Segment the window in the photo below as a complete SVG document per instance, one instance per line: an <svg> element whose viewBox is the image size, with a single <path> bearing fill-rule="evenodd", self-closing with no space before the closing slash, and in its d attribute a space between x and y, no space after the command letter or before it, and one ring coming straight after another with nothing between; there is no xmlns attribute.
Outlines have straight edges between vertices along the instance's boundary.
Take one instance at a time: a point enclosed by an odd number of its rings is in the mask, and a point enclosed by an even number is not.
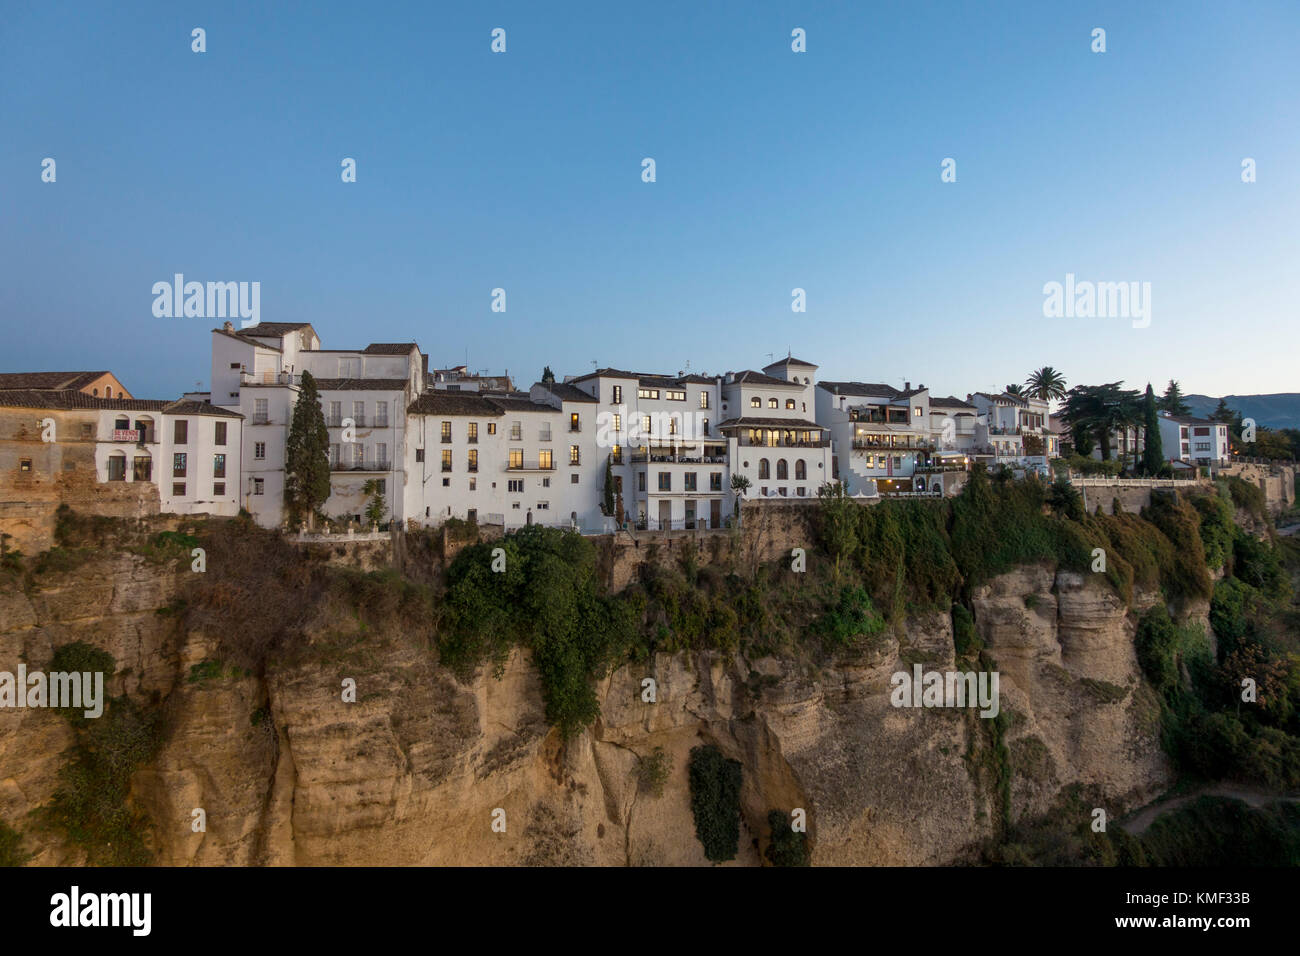
<svg viewBox="0 0 1300 956"><path fill-rule="evenodd" d="M615 438L621 437L622 428L621 415L615 412L612 417L613 434Z"/></svg>
<svg viewBox="0 0 1300 956"><path fill-rule="evenodd" d="M520 479L508 481L508 491L511 493L523 493L524 489L524 481Z"/></svg>
<svg viewBox="0 0 1300 956"><path fill-rule="evenodd" d="M571 465L580 465L580 449L578 445L570 445L570 455L569 460Z"/></svg>
<svg viewBox="0 0 1300 956"><path fill-rule="evenodd" d="M544 449L539 451L538 456L538 468L548 470L553 467L553 452L549 449Z"/></svg>
<svg viewBox="0 0 1300 956"><path fill-rule="evenodd" d="M20 472L32 472L32 459L25 458L20 460Z"/></svg>
<svg viewBox="0 0 1300 956"><path fill-rule="evenodd" d="M800 486L797 490L797 495L800 497L806 497L806 487Z"/></svg>
<svg viewBox="0 0 1300 956"><path fill-rule="evenodd" d="M752 397L751 396L750 405L753 408L762 408L762 403L760 398L756 396Z"/></svg>
<svg viewBox="0 0 1300 956"><path fill-rule="evenodd" d="M642 415L642 426L641 431L642 437L648 437L652 435L652 423L650 415Z"/></svg>
<svg viewBox="0 0 1300 956"><path fill-rule="evenodd" d="M387 427L389 423L388 418L388 401L380 401L376 403L376 419L375 423L377 427Z"/></svg>
<svg viewBox="0 0 1300 956"><path fill-rule="evenodd" d="M258 496L262 496L264 493L264 479L258 478L253 478L253 495Z"/></svg>
<svg viewBox="0 0 1300 956"><path fill-rule="evenodd" d="M353 401L353 418L355 426L362 427L365 425L365 405L364 401Z"/></svg>
<svg viewBox="0 0 1300 956"><path fill-rule="evenodd" d="M214 426L214 445L223 446L227 444L227 423L223 421L217 421Z"/></svg>
<svg viewBox="0 0 1300 956"><path fill-rule="evenodd" d="M646 477L645 472L639 472L637 476L638 480L638 491L643 492L646 490Z"/></svg>
<svg viewBox="0 0 1300 956"><path fill-rule="evenodd" d="M448 449L441 452L441 472L452 472L452 451Z"/></svg>
<svg viewBox="0 0 1300 956"><path fill-rule="evenodd" d="M722 476L721 472L712 472L710 475L710 491L714 491L718 492L722 491Z"/></svg>
<svg viewBox="0 0 1300 956"><path fill-rule="evenodd" d="M176 453L173 457L173 477L185 477L187 473L187 457L186 453Z"/></svg>
<svg viewBox="0 0 1300 956"><path fill-rule="evenodd" d="M778 399L773 397L769 397L768 402L768 408L774 409L779 407Z"/></svg>
<svg viewBox="0 0 1300 956"><path fill-rule="evenodd" d="M112 455L108 460L108 481L125 481L125 455Z"/></svg>
<svg viewBox="0 0 1300 956"><path fill-rule="evenodd" d="M779 459L777 462L777 480L788 480L788 465L786 459Z"/></svg>
<svg viewBox="0 0 1300 956"><path fill-rule="evenodd" d="M340 445L336 443L331 443L328 448L328 459L331 470L337 469L340 458Z"/></svg>
<svg viewBox="0 0 1300 956"><path fill-rule="evenodd" d="M549 501L539 501L537 504L537 510L549 510Z"/></svg>
<svg viewBox="0 0 1300 956"><path fill-rule="evenodd" d="M684 474L684 490L690 492L697 491L697 473L693 472L688 472Z"/></svg>
<svg viewBox="0 0 1300 956"><path fill-rule="evenodd" d="M800 458L795 464L795 480L806 480L806 462Z"/></svg>
<svg viewBox="0 0 1300 956"><path fill-rule="evenodd" d="M570 432L580 432L581 429L580 424L580 414L575 412L570 414Z"/></svg>
<svg viewBox="0 0 1300 956"><path fill-rule="evenodd" d="M266 424L268 421L268 400L263 398L254 399L254 405L253 424Z"/></svg>
<svg viewBox="0 0 1300 956"><path fill-rule="evenodd" d="M186 483L173 483L172 490L172 495L178 497L186 495Z"/></svg>
<svg viewBox="0 0 1300 956"><path fill-rule="evenodd" d="M265 460L266 454L266 442L255 442L254 447L254 456L256 460Z"/></svg>
<svg viewBox="0 0 1300 956"><path fill-rule="evenodd" d="M623 460L623 453L621 445L613 445L611 449L611 462L614 464L622 464Z"/></svg>
<svg viewBox="0 0 1300 956"><path fill-rule="evenodd" d="M452 423L449 421L442 421L440 425L440 438L442 443L450 443L452 440L452 435L451 431Z"/></svg>
<svg viewBox="0 0 1300 956"><path fill-rule="evenodd" d="M702 429L702 436L707 437L709 434L709 419L704 417L701 421Z"/></svg>
<svg viewBox="0 0 1300 956"><path fill-rule="evenodd" d="M476 477L471 477L469 480L469 491L476 491Z"/></svg>
<svg viewBox="0 0 1300 956"><path fill-rule="evenodd" d="M709 391L700 391L699 407L702 409L708 409L710 405Z"/></svg>
<svg viewBox="0 0 1300 956"><path fill-rule="evenodd" d="M509 454L508 467L511 469L519 469L523 467L523 449L510 449Z"/></svg>
<svg viewBox="0 0 1300 956"><path fill-rule="evenodd" d="M468 443L478 443L478 422L469 422L467 425L467 439Z"/></svg>
<svg viewBox="0 0 1300 956"><path fill-rule="evenodd" d="M770 463L768 459L764 458L759 460L759 480L766 480L770 479Z"/></svg>
<svg viewBox="0 0 1300 956"><path fill-rule="evenodd" d="M671 480L672 476L670 471L660 471L658 474L658 490L663 491L671 491L672 484Z"/></svg>
<svg viewBox="0 0 1300 956"><path fill-rule="evenodd" d="M896 469L901 468L901 456L895 455L893 458L893 467Z"/></svg>
<svg viewBox="0 0 1300 956"><path fill-rule="evenodd" d="M550 477L543 477L541 481L542 487L547 488L551 487L550 483L551 481Z"/></svg>
<svg viewBox="0 0 1300 956"><path fill-rule="evenodd" d="M543 442L548 442L552 440L551 426L549 422L545 422L541 427L539 431L539 440Z"/></svg>
<svg viewBox="0 0 1300 956"><path fill-rule="evenodd" d="M467 467L470 472L477 472L478 468L478 449L468 449Z"/></svg>
<svg viewBox="0 0 1300 956"><path fill-rule="evenodd" d="M106 387L106 397L111 398L112 396L112 390L111 385L110 387Z"/></svg>
<svg viewBox="0 0 1300 956"><path fill-rule="evenodd" d="M213 478L226 478L226 456L224 453L214 454L213 465Z"/></svg>
<svg viewBox="0 0 1300 956"><path fill-rule="evenodd" d="M612 399L612 404L617 405L622 405L622 386L616 385L612 387L613 396Z"/></svg>
<svg viewBox="0 0 1300 956"><path fill-rule="evenodd" d="M138 456L134 459L133 466L133 479L136 481L150 481L152 470L152 459L148 456Z"/></svg>
<svg viewBox="0 0 1300 956"><path fill-rule="evenodd" d="M575 485L579 483L579 473L571 473L571 484L575 484Z"/></svg>
<svg viewBox="0 0 1300 956"><path fill-rule="evenodd" d="M361 468L364 464L364 456L365 446L360 443L353 443L353 463L356 468Z"/></svg>
<svg viewBox="0 0 1300 956"><path fill-rule="evenodd" d="M522 441L522 430L521 423L517 421L511 423L510 430L510 440L515 441Z"/></svg>
<svg viewBox="0 0 1300 956"><path fill-rule="evenodd" d="M239 362L233 362L228 366L233 370L237 370L242 368L242 364Z"/></svg>
<svg viewBox="0 0 1300 956"><path fill-rule="evenodd" d="M388 466L388 447L386 443L376 443L376 461L378 466L386 469Z"/></svg>
<svg viewBox="0 0 1300 956"><path fill-rule="evenodd" d="M188 424L187 420L176 420L174 423L174 436L173 440L174 444L179 445L187 444L188 434Z"/></svg>
<svg viewBox="0 0 1300 956"><path fill-rule="evenodd" d="M677 424L677 418L670 416L668 420L669 428L669 435L678 435Z"/></svg>
<svg viewBox="0 0 1300 956"><path fill-rule="evenodd" d="M785 402L785 410L795 410L796 406L795 400L791 399L787 399Z"/></svg>
<svg viewBox="0 0 1300 956"><path fill-rule="evenodd" d="M213 491L214 496L225 496L225 482L214 482Z"/></svg>
<svg viewBox="0 0 1300 956"><path fill-rule="evenodd" d="M652 399L657 400L659 397L659 389L642 388L638 388L638 399Z"/></svg>
<svg viewBox="0 0 1300 956"><path fill-rule="evenodd" d="M93 438L94 430L94 426L91 424L83 423L81 426L81 436L82 440L88 440Z"/></svg>
<svg viewBox="0 0 1300 956"><path fill-rule="evenodd" d="M341 427L342 423L342 401L331 401L328 423L329 427Z"/></svg>
<svg viewBox="0 0 1300 956"><path fill-rule="evenodd" d="M496 423L491 422L487 424L487 435L496 435Z"/></svg>
<svg viewBox="0 0 1300 956"><path fill-rule="evenodd" d="M415 460L418 464L425 461L424 453L426 451L422 448L416 448L415 451Z"/></svg>
<svg viewBox="0 0 1300 956"><path fill-rule="evenodd" d="M451 487L451 479L443 477L442 482L442 487Z"/></svg>
<svg viewBox="0 0 1300 956"><path fill-rule="evenodd" d="M521 510L521 503L517 501L512 503L512 510Z"/></svg>
<svg viewBox="0 0 1300 956"><path fill-rule="evenodd" d="M686 401L686 394L685 390L666 390L666 399L674 401Z"/></svg>

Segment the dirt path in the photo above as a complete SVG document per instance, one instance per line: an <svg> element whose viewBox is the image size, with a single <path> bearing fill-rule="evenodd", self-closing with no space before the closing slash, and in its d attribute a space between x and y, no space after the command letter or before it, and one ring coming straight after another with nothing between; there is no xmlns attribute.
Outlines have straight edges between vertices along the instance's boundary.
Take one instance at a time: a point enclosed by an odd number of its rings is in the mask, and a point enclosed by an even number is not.
<svg viewBox="0 0 1300 956"><path fill-rule="evenodd" d="M1155 802L1146 806L1117 823L1130 834L1141 835L1162 814L1184 805L1201 796L1213 796L1239 799L1254 809L1276 801L1297 802L1300 797L1280 795L1274 792L1239 784L1218 783L1201 787L1188 793Z"/></svg>

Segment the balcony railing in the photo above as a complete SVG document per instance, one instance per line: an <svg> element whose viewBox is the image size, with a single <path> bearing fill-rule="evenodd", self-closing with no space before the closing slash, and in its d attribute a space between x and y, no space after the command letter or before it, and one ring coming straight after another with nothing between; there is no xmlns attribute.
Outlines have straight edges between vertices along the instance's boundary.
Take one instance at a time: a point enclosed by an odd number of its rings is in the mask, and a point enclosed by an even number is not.
<svg viewBox="0 0 1300 956"><path fill-rule="evenodd" d="M631 463L674 463L697 464L726 464L727 460L726 456L712 456L633 453L630 457Z"/></svg>
<svg viewBox="0 0 1300 956"><path fill-rule="evenodd" d="M510 471L551 471L556 470L553 461L551 464L529 463L517 464L507 463L505 470Z"/></svg>
<svg viewBox="0 0 1300 956"><path fill-rule="evenodd" d="M792 447L805 448L828 447L831 439L795 440L780 439L775 441L771 440L752 440L743 435L738 441L739 445L745 447Z"/></svg>
<svg viewBox="0 0 1300 956"><path fill-rule="evenodd" d="M384 472L392 470L392 465L389 460L373 459L358 461L342 461L332 462L330 466L331 471Z"/></svg>
<svg viewBox="0 0 1300 956"><path fill-rule="evenodd" d="M881 442L870 442L859 439L852 440L852 449L856 451L885 452L900 451L931 450L935 448L935 442L922 439L912 439L908 438L893 443Z"/></svg>

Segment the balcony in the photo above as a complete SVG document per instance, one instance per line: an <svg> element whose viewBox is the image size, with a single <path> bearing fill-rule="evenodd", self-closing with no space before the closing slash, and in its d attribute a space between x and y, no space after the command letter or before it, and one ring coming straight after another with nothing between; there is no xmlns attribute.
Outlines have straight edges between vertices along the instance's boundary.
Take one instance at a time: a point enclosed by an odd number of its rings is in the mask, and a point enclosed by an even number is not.
<svg viewBox="0 0 1300 956"><path fill-rule="evenodd" d="M648 462L662 464L672 463L724 465L728 462L726 456L708 456L677 454L679 455L638 452L630 455L630 461L635 464Z"/></svg>
<svg viewBox="0 0 1300 956"><path fill-rule="evenodd" d="M991 435L1005 436L1022 435L1022 430L1019 426L1011 428L998 426L992 426L988 428L988 433Z"/></svg>
<svg viewBox="0 0 1300 956"><path fill-rule="evenodd" d="M331 462L330 469L335 472L387 472L392 470L392 464L389 460L371 459L370 460L341 462Z"/></svg>
<svg viewBox="0 0 1300 956"><path fill-rule="evenodd" d="M553 463L545 465L539 464L513 464L507 463L504 470L511 472L535 472L539 471L548 472L554 471L555 467Z"/></svg>
<svg viewBox="0 0 1300 956"><path fill-rule="evenodd" d="M738 440L738 444L743 447L774 448L784 447L797 448L810 448L827 447L831 444L829 438L806 440L781 439L777 440L754 440L742 435Z"/></svg>
<svg viewBox="0 0 1300 956"><path fill-rule="evenodd" d="M897 451L925 451L934 449L935 445L933 441L917 438L905 438L891 442L875 442L859 439L855 439L851 442L853 451L861 451L887 453Z"/></svg>

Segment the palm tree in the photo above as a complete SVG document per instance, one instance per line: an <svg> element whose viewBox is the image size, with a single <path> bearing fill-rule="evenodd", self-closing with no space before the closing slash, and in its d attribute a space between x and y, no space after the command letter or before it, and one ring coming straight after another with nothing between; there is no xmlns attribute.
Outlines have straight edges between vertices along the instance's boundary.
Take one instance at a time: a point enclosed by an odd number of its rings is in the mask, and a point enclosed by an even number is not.
<svg viewBox="0 0 1300 956"><path fill-rule="evenodd" d="M1050 366L1045 366L1032 372L1025 382L1026 395L1043 401L1064 400L1066 393L1066 379L1061 373Z"/></svg>
<svg viewBox="0 0 1300 956"><path fill-rule="evenodd" d="M1004 390L1006 394L1017 396L1021 396L1025 395L1021 386L1015 383L1006 385Z"/></svg>
<svg viewBox="0 0 1300 956"><path fill-rule="evenodd" d="M743 498L750 488L752 483L747 476L740 474L733 474L730 480L730 484L732 489L735 494L735 515L739 517L741 510L741 503Z"/></svg>

